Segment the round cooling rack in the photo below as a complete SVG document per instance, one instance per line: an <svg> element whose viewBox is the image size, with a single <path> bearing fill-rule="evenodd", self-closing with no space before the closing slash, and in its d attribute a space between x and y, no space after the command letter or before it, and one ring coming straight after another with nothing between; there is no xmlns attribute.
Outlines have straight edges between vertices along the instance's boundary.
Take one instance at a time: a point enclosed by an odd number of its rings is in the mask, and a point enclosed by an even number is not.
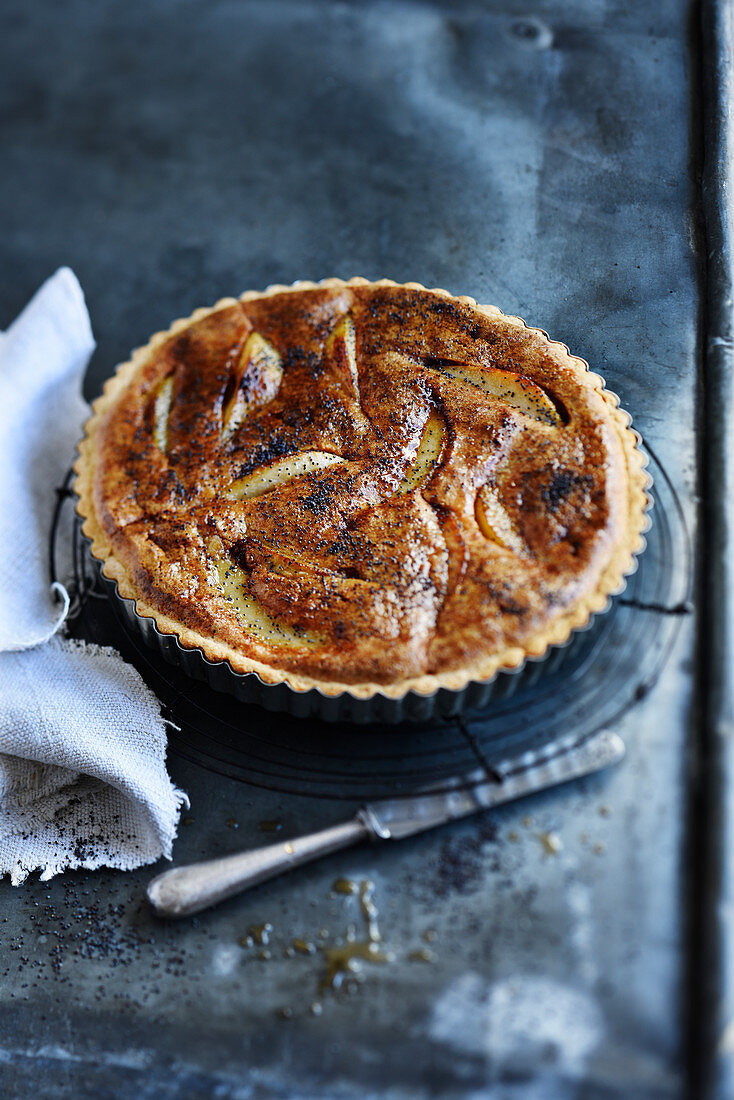
<svg viewBox="0 0 734 1100"><path fill-rule="evenodd" d="M563 658L529 663L521 674L504 675L488 707L453 718L391 726L320 722L268 711L218 692L167 663L129 628L115 600L108 600L92 581L96 574L75 524L76 617L71 631L78 636L116 647L132 662L162 702L166 715L177 728L170 733L171 749L187 759L223 775L276 791L352 801L414 793L419 786L440 786L481 764L496 773L506 758L557 751L610 724L650 690L664 666L684 617L690 612L690 546L678 495L648 447L653 485L652 523L638 568L608 613L598 616L589 629L577 635Z"/></svg>

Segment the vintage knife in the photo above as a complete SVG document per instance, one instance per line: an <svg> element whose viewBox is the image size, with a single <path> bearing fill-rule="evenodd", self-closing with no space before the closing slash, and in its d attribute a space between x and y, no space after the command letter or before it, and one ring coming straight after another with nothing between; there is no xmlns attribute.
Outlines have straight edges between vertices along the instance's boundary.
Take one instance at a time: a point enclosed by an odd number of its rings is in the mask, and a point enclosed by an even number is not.
<svg viewBox="0 0 734 1100"><path fill-rule="evenodd" d="M491 776L484 768L441 784L440 790L428 788L409 796L371 802L360 808L350 820L315 833L265 847L166 871L151 881L146 894L155 910L164 917L181 917L193 914L290 869L365 840L399 840L454 820L594 772L621 761L625 752L624 741L614 733L602 731L571 746L543 755L526 753L517 759L506 760L492 769Z"/></svg>

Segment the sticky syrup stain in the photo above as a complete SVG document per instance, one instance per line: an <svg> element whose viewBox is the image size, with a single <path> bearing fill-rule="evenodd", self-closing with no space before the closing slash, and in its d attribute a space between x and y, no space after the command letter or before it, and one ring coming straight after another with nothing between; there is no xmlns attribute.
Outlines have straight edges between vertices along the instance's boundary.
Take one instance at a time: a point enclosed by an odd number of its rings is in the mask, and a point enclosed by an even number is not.
<svg viewBox="0 0 734 1100"><path fill-rule="evenodd" d="M359 897L361 910L367 926L368 936L371 942L379 942L381 938L377 922L379 916L377 907L374 901L374 884L367 880L363 880L360 885Z"/></svg>
<svg viewBox="0 0 734 1100"><path fill-rule="evenodd" d="M321 991L347 989L351 988L350 978L359 981L362 976L362 963L385 964L394 961L394 955L383 950L381 946L382 940L378 925L378 910L373 898L374 886L370 880L362 880L358 887L360 907L365 924L366 938L362 940L356 939L356 930L352 929L353 935L347 934L346 943L320 947L325 963L325 972L319 987ZM335 892L353 894L357 891L351 889L337 890L335 882ZM351 884L352 880L336 880L341 881Z"/></svg>
<svg viewBox="0 0 734 1100"><path fill-rule="evenodd" d="M301 938L298 938L293 941L293 947L294 951L304 955L312 955L316 953L316 944Z"/></svg>
<svg viewBox="0 0 734 1100"><path fill-rule="evenodd" d="M336 991L345 986L345 981L348 977L357 978L361 976L360 961L383 964L391 961L391 956L380 950L379 943L371 941L361 942L354 941L338 946L322 949L326 964L326 972L320 984L321 992L331 989Z"/></svg>
<svg viewBox="0 0 734 1100"><path fill-rule="evenodd" d="M553 832L544 832L536 835L542 846L546 856L554 856L559 854L563 849L563 843L559 835Z"/></svg>
<svg viewBox="0 0 734 1100"><path fill-rule="evenodd" d="M410 952L407 956L408 960L412 962L432 963L435 959L435 954L428 948L420 948Z"/></svg>
<svg viewBox="0 0 734 1100"><path fill-rule="evenodd" d="M335 894L346 895L356 895L359 890L359 884L353 880L345 878L339 878L332 884L332 890Z"/></svg>
<svg viewBox="0 0 734 1100"><path fill-rule="evenodd" d="M274 928L268 921L258 925L250 925L248 931L253 943L266 948L270 942L270 936Z"/></svg>
<svg viewBox="0 0 734 1100"><path fill-rule="evenodd" d="M329 993L349 994L356 992L364 978L365 964L387 964L395 962L396 955L384 947L378 921L379 913L374 897L374 885L371 881L342 878L333 882L331 894L357 898L362 922L361 930L353 923L348 924L344 936L329 943L329 930L321 927L313 938L298 937L282 949L282 957L292 959L297 956L312 957L318 954L323 959L324 967L318 988L320 994ZM266 946L270 941L272 926L266 922L260 925L251 925L247 936L239 941L242 946L252 947L258 945L265 947L256 954L259 959L271 959L271 953ZM434 963L436 956L429 946L438 939L438 932L433 928L426 928L421 935L424 944L402 956L405 961L424 964ZM308 1005L307 1011L314 1017L322 1016L323 1006L321 999L316 999ZM276 1012L281 1019L288 1020L294 1016L293 1007L285 1006Z"/></svg>

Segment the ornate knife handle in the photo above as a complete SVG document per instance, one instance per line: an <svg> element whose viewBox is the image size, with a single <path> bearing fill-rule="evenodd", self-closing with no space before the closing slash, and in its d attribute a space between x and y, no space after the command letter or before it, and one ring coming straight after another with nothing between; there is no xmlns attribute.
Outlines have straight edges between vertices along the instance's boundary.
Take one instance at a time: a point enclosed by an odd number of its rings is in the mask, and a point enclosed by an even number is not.
<svg viewBox="0 0 734 1100"><path fill-rule="evenodd" d="M343 849L375 836L366 813L360 810L351 820L311 834L261 848L169 870L154 878L148 886L147 897L160 916L177 918L191 915L220 902L250 887L332 852Z"/></svg>

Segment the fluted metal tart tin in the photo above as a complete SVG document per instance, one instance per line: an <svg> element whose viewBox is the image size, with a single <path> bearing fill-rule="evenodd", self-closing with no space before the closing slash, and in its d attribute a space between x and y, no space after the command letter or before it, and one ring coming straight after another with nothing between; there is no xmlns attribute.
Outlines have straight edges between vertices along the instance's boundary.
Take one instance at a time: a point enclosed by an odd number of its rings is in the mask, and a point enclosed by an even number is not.
<svg viewBox="0 0 734 1100"><path fill-rule="evenodd" d="M573 629L562 643L550 643L539 656L527 656L515 667L502 667L485 680L469 680L459 688L440 686L427 694L410 688L403 695L386 694L379 690L365 698L356 697L348 688L338 694L328 694L316 686L301 691L284 681L268 684L255 672L237 672L226 659L210 660L199 647L182 644L177 634L162 631L154 618L139 613L134 599L121 595L117 582L104 574L104 562L94 556L90 539L84 536L93 561L99 566L102 582L118 608L125 624L168 663L183 669L187 675L205 682L213 689L230 693L243 703L255 703L270 711L284 712L297 718L315 718L329 722L376 723L391 724L451 717L486 706L494 699L503 699L561 669L575 651L578 640L599 617L608 613L613 599L626 589L628 579L636 571L639 557L646 547L645 533L650 527L649 511L652 504L649 460L641 445L641 436L633 429L631 416L624 410L628 428L635 438L645 482L640 486L646 497L644 524L628 570L614 591L609 592L605 606L590 613L586 621ZM298 282L291 287L271 286L261 293L266 295L280 291L327 285L335 280L322 280L321 284ZM620 409L620 401L597 372L592 372L616 407ZM571 356L589 370L589 365L580 356ZM552 341L571 355L569 349L561 341ZM186 318L172 326L170 332L191 318ZM532 328L536 332L550 340L544 330ZM444 291L433 291L454 298ZM357 285L365 280L351 280Z"/></svg>

